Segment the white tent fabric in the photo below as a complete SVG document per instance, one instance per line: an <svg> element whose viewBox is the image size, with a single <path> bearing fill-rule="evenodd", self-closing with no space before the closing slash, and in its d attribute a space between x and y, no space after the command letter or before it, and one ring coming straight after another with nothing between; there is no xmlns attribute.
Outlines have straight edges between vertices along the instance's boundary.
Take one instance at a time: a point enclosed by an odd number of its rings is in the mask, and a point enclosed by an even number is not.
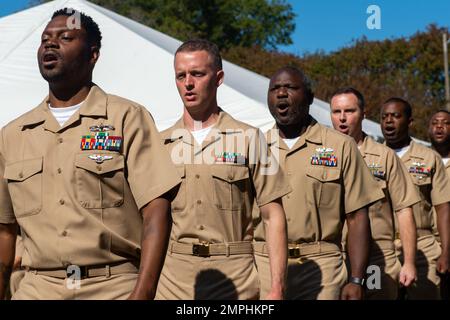
<svg viewBox="0 0 450 320"><path fill-rule="evenodd" d="M40 41L40 37L53 12L61 8L68 7L76 9L89 15L99 24L103 37L101 54L94 73L94 81L109 93L119 95L135 101L145 106L152 114L159 129L162 130L170 126L182 115L182 104L175 86L173 67L173 54L181 42L141 24L84 0L56 0L0 19L0 98L1 104L0 127L36 106L46 95L48 91L47 83L41 78L38 68L36 54ZM225 61L224 63L225 83L219 89L218 97L219 105L236 118L266 131L273 126L273 120L266 105L266 97L269 79ZM316 98L311 108L311 114L321 123L331 127L329 105ZM378 124L372 121L364 120L363 127L368 134L378 138L383 137Z"/></svg>

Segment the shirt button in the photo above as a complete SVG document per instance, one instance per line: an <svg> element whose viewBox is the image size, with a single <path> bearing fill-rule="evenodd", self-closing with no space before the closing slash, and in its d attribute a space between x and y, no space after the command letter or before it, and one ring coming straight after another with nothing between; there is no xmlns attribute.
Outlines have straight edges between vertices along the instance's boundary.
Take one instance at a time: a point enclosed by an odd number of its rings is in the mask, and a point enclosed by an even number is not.
<svg viewBox="0 0 450 320"><path fill-rule="evenodd" d="M286 199L290 199L290 195L285 196L288 198Z"/></svg>
<svg viewBox="0 0 450 320"><path fill-rule="evenodd" d="M202 225L200 225L199 228L200 230L204 230L205 227Z"/></svg>
<svg viewBox="0 0 450 320"><path fill-rule="evenodd" d="M63 137L62 139L61 137L57 139L58 143L63 143Z"/></svg>
<svg viewBox="0 0 450 320"><path fill-rule="evenodd" d="M197 174L194 176L198 179L201 177L199 176L201 175Z"/></svg>
<svg viewBox="0 0 450 320"><path fill-rule="evenodd" d="M58 174L61 174L62 173L62 169L60 168L57 169Z"/></svg>
<svg viewBox="0 0 450 320"><path fill-rule="evenodd" d="M66 237L67 235L67 231L63 231L62 234L63 237Z"/></svg>
<svg viewBox="0 0 450 320"><path fill-rule="evenodd" d="M18 174L19 178L23 178L23 176L24 176L22 172L21 172Z"/></svg>
<svg viewBox="0 0 450 320"><path fill-rule="evenodd" d="M65 201L62 199L60 199L59 202L61 205L64 205Z"/></svg>
<svg viewBox="0 0 450 320"><path fill-rule="evenodd" d="M229 175L228 178L231 182L233 180L233 176Z"/></svg>
<svg viewBox="0 0 450 320"><path fill-rule="evenodd" d="M102 166L98 165L97 168L98 171L102 171Z"/></svg>
<svg viewBox="0 0 450 320"><path fill-rule="evenodd" d="M199 205L203 202L201 200L197 200L197 204L199 204Z"/></svg>

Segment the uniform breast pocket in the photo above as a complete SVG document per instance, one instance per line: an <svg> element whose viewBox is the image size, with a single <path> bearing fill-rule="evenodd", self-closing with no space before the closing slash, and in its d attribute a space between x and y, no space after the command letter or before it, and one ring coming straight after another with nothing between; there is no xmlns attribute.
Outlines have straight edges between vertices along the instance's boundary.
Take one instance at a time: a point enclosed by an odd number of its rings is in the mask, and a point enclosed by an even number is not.
<svg viewBox="0 0 450 320"><path fill-rule="evenodd" d="M186 173L185 166L183 165L177 165L176 167L179 175L182 180L182 181L179 187L176 195L173 201L172 202L171 207L173 212L176 212L185 210L186 206L187 197L186 192Z"/></svg>
<svg viewBox="0 0 450 320"><path fill-rule="evenodd" d="M242 209L245 203L245 197L247 197L249 186L249 172L247 167L234 165L215 165L211 167L214 189L214 202L218 209L236 211Z"/></svg>
<svg viewBox="0 0 450 320"><path fill-rule="evenodd" d="M5 165L4 177L8 182L8 188L11 198L15 215L18 218L33 215L39 213L42 207L42 193L43 185L42 181L43 161L43 157L38 157L40 158L29 159Z"/></svg>
<svg viewBox="0 0 450 320"><path fill-rule="evenodd" d="M420 188L422 192L423 191L427 191L429 188L431 191L431 177L429 176L415 175L417 176L413 176L413 180L416 186Z"/></svg>
<svg viewBox="0 0 450 320"><path fill-rule="evenodd" d="M125 179L124 174L124 159L123 155L114 153L98 153L94 154L86 153L81 153L76 155L75 160L75 170L77 198L83 207L92 209L118 207L123 204ZM99 156L102 156L104 161L100 162L93 160Z"/></svg>
<svg viewBox="0 0 450 320"><path fill-rule="evenodd" d="M341 193L340 172L338 169L334 169L325 167L311 167L307 169L306 175L309 177L309 181L312 185L312 188L307 187L311 189L314 194L315 202L319 202L320 207L331 207L338 206L340 201Z"/></svg>

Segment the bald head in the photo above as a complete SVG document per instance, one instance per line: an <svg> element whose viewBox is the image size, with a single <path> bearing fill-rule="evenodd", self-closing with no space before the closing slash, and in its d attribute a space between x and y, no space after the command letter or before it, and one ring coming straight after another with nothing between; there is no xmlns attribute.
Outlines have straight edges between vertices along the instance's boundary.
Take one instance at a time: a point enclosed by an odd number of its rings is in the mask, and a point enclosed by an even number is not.
<svg viewBox="0 0 450 320"><path fill-rule="evenodd" d="M286 66L279 69L274 73L270 79L271 82L281 74L286 73L298 78L301 80L303 88L304 88L305 92L308 96L313 97L314 95L312 88L311 82L301 69L291 66Z"/></svg>
<svg viewBox="0 0 450 320"><path fill-rule="evenodd" d="M293 67L283 67L275 72L275 74L271 77L268 94L268 102L269 110L279 126L294 126L303 122L308 119L309 111L309 107L312 103L314 95L311 89L310 81L308 79L301 70Z"/></svg>

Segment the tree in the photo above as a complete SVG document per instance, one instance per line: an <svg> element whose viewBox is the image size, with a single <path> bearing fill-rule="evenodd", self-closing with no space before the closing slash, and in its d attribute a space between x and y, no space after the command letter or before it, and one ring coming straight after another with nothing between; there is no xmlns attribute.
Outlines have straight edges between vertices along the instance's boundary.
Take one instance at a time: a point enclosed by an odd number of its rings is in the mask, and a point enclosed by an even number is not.
<svg viewBox="0 0 450 320"><path fill-rule="evenodd" d="M443 107L445 102L444 79L444 72L442 64L443 49L441 41L443 32L449 32L448 28L441 28L431 23L424 31L420 31L410 37L405 37L380 41L368 41L365 37L355 41L351 45L329 54L318 52L300 57L294 55L272 51L256 46L250 48L234 47L224 52L224 57L230 61L269 77L278 68L287 65L297 66L303 69L313 82L316 97L328 101L337 89L346 86L353 86L363 93L367 101L366 114L367 118L379 122L380 107L385 100L394 96L405 98L412 104L414 121L411 134L421 139L428 140L427 133L428 121L432 113Z"/></svg>
<svg viewBox="0 0 450 320"><path fill-rule="evenodd" d="M284 0L147 0L92 0L90 1L165 33L182 41L192 38L205 38L219 45L222 50L235 46L249 47L255 45L273 49L278 45L285 45L293 43L290 37L295 28L294 15L291 5Z"/></svg>
<svg viewBox="0 0 450 320"><path fill-rule="evenodd" d="M428 120L433 112L443 107L445 102L444 81L444 72L442 66L442 32L449 32L448 28L441 28L433 24L411 36L379 41L369 41L365 38L357 39L350 45L328 54L318 52L301 56L280 52L275 49L278 44L291 44L290 36L295 26L293 22L294 14L290 5L283 0L198 0L194 1L178 0L90 0L181 40L193 37L207 38L220 46L225 59L268 77L280 67L287 65L297 66L303 69L313 82L316 97L328 102L335 89L345 86L353 86L362 92L367 100L366 117L379 122L380 105L388 98L395 96L406 98L412 105L415 122L412 129L412 135L427 141L427 132Z"/></svg>

